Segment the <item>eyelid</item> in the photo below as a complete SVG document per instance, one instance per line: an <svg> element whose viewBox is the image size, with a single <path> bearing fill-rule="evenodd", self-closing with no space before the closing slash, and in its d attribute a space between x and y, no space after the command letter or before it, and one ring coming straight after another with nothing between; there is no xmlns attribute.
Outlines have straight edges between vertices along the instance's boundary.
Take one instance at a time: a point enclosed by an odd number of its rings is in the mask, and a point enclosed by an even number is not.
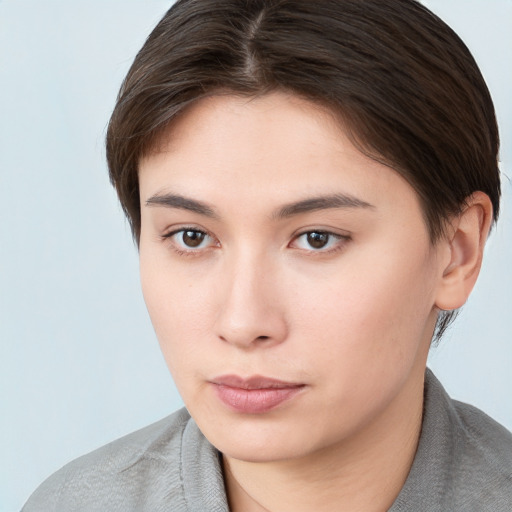
<svg viewBox="0 0 512 512"><path fill-rule="evenodd" d="M298 250L308 253L323 255L340 251L345 247L346 243L352 239L350 234L337 232L331 229L321 228L313 228L301 229L300 231L293 235L292 239L289 245ZM335 246L327 249L322 248L316 249L313 248L309 249L305 249L291 246L302 236L312 233L326 234L338 240Z"/></svg>
<svg viewBox="0 0 512 512"><path fill-rule="evenodd" d="M217 238L208 230L198 226L190 225L181 225L173 228L160 235L160 237L163 241L167 241L171 245L172 249L180 255L185 255L196 256L213 247L219 247L220 244ZM179 246L173 242L172 238L179 233L189 231L201 233L210 238L214 242L206 247L190 248Z"/></svg>
<svg viewBox="0 0 512 512"><path fill-rule="evenodd" d="M185 225L183 226L177 227L165 232L165 233L160 236L165 239L166 239L171 237L178 233L185 231L193 231L203 233L207 235L211 235L210 234L207 230L194 226Z"/></svg>
<svg viewBox="0 0 512 512"><path fill-rule="evenodd" d="M331 228L319 228L312 227L308 228L304 228L292 235L291 241L288 243L288 247L307 253L321 255L325 255L339 251L343 249L348 241L351 240L351 235L346 232L341 233ZM175 252L181 255L197 256L212 248L220 247L220 243L215 235L205 228L195 225L181 225L170 228L160 236L161 240L166 241L170 244ZM312 233L325 234L336 239L334 247L326 248L312 248L308 249L293 246L296 241L301 237ZM178 234L187 231L191 231L201 233L210 238L212 242L205 247L200 247L196 248L190 247L188 248L173 242L172 238Z"/></svg>

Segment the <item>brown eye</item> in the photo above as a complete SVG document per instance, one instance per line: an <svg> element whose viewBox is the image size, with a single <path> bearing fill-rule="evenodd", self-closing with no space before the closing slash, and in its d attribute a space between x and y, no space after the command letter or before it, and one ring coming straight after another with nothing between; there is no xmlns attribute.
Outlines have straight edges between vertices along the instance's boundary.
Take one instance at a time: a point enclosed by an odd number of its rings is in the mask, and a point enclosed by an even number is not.
<svg viewBox="0 0 512 512"><path fill-rule="evenodd" d="M320 231L310 230L299 235L292 241L291 246L295 248L304 250L313 253L330 253L343 248L350 238L348 235L343 235L327 231Z"/></svg>
<svg viewBox="0 0 512 512"><path fill-rule="evenodd" d="M306 234L307 242L309 246L315 249L319 249L323 248L327 245L329 241L330 235L329 233L319 232L311 232Z"/></svg>
<svg viewBox="0 0 512 512"><path fill-rule="evenodd" d="M214 236L200 229L196 229L192 227L184 227L163 235L162 239L167 240L171 248L181 256L190 255L198 255L205 254L210 249L216 247L220 247L220 244Z"/></svg>
<svg viewBox="0 0 512 512"><path fill-rule="evenodd" d="M200 246L204 240L206 236L205 232L190 230L183 230L182 233L182 243L186 246L192 248L196 248Z"/></svg>
<svg viewBox="0 0 512 512"><path fill-rule="evenodd" d="M214 239L207 233L201 230L189 228L182 228L162 236L162 238L170 241L172 245L179 251L194 253L212 246L215 245Z"/></svg>

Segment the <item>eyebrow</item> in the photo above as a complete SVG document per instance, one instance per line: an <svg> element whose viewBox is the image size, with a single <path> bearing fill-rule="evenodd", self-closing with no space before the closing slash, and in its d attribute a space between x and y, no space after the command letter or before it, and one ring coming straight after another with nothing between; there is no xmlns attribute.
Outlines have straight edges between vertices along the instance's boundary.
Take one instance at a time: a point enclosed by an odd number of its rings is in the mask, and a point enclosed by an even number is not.
<svg viewBox="0 0 512 512"><path fill-rule="evenodd" d="M373 205L350 195L340 193L330 195L307 198L303 200L285 205L277 210L271 217L275 219L287 218L292 216L319 210L332 209L345 209L354 208L375 209ZM203 202L176 194L169 193L167 194L156 194L150 197L146 202L146 206L162 206L190 211L210 218L219 219L220 217L216 212L214 208Z"/></svg>
<svg viewBox="0 0 512 512"><path fill-rule="evenodd" d="M176 194L155 194L146 201L146 206L164 206L164 207L180 209L189 211L208 217L217 219L219 216L214 209L205 203Z"/></svg>
<svg viewBox="0 0 512 512"><path fill-rule="evenodd" d="M345 208L349 209L353 208L376 209L373 205L350 195L339 193L337 194L308 198L300 201L291 203L280 208L273 216L275 218L285 218L300 214L306 213L319 210Z"/></svg>

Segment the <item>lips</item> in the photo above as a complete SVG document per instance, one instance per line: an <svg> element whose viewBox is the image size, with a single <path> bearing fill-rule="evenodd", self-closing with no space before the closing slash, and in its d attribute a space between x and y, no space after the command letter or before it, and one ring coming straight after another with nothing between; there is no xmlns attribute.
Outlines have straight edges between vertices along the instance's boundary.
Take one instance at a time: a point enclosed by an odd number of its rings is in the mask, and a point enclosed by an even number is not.
<svg viewBox="0 0 512 512"><path fill-rule="evenodd" d="M239 413L252 414L260 414L274 409L298 395L304 388L305 384L292 383L260 376L255 376L248 378L244 378L234 375L225 375L213 379L211 383L215 390L217 397L230 409Z"/></svg>

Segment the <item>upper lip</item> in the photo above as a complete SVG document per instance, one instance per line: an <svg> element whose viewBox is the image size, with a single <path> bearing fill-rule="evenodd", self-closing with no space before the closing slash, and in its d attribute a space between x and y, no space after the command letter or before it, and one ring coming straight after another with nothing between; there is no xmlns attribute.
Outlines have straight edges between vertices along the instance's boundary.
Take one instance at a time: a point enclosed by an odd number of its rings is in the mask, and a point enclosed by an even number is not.
<svg viewBox="0 0 512 512"><path fill-rule="evenodd" d="M277 389L292 388L304 386L304 384L293 382L288 382L257 375L244 378L236 375L223 375L210 380L214 384L247 390L258 389Z"/></svg>

